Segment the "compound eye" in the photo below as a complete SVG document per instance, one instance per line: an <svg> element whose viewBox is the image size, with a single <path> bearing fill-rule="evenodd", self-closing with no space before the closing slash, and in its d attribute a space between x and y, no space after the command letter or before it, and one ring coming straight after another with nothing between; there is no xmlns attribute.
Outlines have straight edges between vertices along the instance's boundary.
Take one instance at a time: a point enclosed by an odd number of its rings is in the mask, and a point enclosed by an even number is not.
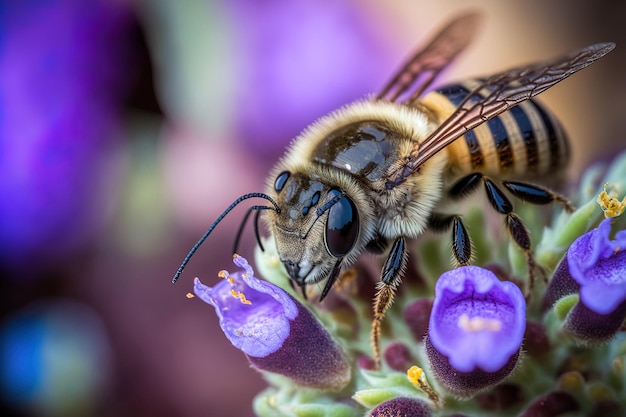
<svg viewBox="0 0 626 417"><path fill-rule="evenodd" d="M276 192L281 192L284 187L290 175L289 171L285 171L280 174L277 177L275 181L274 187Z"/></svg>
<svg viewBox="0 0 626 417"><path fill-rule="evenodd" d="M334 204L330 207L325 232L325 243L330 254L338 258L345 256L355 245L359 231L360 224L358 213L356 207L350 198L344 195ZM341 192L337 190L331 190L328 194L330 198L341 196Z"/></svg>

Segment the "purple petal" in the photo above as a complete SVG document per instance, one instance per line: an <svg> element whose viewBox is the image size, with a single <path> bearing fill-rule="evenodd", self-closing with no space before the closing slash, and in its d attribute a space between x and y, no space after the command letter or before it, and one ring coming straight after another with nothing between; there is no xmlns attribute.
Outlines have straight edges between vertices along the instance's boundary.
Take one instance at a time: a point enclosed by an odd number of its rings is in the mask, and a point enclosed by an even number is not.
<svg viewBox="0 0 626 417"><path fill-rule="evenodd" d="M504 367L515 354L519 352L525 329L525 300L519 288L512 283L499 281L491 271L473 266L467 266L454 269L443 274L437 282L432 312L429 325L429 338L434 348L449 359L450 366L461 372L468 372L478 369L488 372L494 372Z"/></svg>
<svg viewBox="0 0 626 417"><path fill-rule="evenodd" d="M350 382L351 368L342 349L309 310L290 296L280 288L268 282L255 278L253 270L243 257L235 255L233 262L244 270L231 274L224 270L218 275L224 279L212 288L204 285L196 278L194 285L194 293L204 301L214 306L222 329L233 345L245 353L253 366L258 370L283 375L289 378L298 385L323 389L340 390Z"/></svg>
<svg viewBox="0 0 626 417"><path fill-rule="evenodd" d="M622 249L626 248L626 233L622 231L616 234L616 240L610 240L609 236L611 231L611 219L605 219L597 229L592 230L579 238L571 245L567 253L567 260L571 276L580 286L580 292L581 302L591 310L600 314L609 314L619 306L626 298L626 252Z"/></svg>
<svg viewBox="0 0 626 417"><path fill-rule="evenodd" d="M226 272L226 278L232 279L234 283L226 279L220 282L212 288L204 285L196 278L194 282L194 293L204 301L214 306L220 322L220 326L233 345L248 355L255 357L264 357L278 350L290 333L290 320L297 318L298 312L296 304L288 294L269 283L255 278L252 274L252 269L241 261L242 257L235 257L234 261L242 266L247 266L245 273L237 272L231 275ZM238 294L243 294L250 304L246 304L232 294L233 289Z"/></svg>

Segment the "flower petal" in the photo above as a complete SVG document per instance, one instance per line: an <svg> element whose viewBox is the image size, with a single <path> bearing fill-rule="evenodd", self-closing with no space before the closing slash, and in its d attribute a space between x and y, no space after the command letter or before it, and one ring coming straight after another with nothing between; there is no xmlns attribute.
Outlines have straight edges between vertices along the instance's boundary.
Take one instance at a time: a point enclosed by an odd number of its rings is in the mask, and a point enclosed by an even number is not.
<svg viewBox="0 0 626 417"><path fill-rule="evenodd" d="M245 353L253 366L258 370L283 375L299 385L324 389L341 389L350 381L351 368L342 349L311 312L281 289L273 284L255 278L253 270L244 258L235 254L233 262L244 270L230 274L223 270L218 275L225 279L213 287L204 286L196 277L194 284L194 293L205 302L214 306L220 322L220 326L233 345Z"/></svg>
<svg viewBox="0 0 626 417"><path fill-rule="evenodd" d="M248 355L255 357L264 357L278 350L290 333L290 320L294 320L298 314L298 309L293 299L283 291L269 283L255 278L251 269L243 257L235 256L233 261L246 272L238 272L231 275L225 271L221 271L225 279L213 287L204 286L196 277L194 284L194 293L204 301L214 306L220 321L220 326L233 345Z"/></svg>
<svg viewBox="0 0 626 417"><path fill-rule="evenodd" d="M492 373L503 367L520 348L525 328L525 300L519 288L512 283L499 281L491 271L473 266L467 266L454 269L443 274L437 283L434 303L429 325L429 337L433 346L443 355L449 358L450 365L461 372L469 372L478 369Z"/></svg>
<svg viewBox="0 0 626 417"><path fill-rule="evenodd" d="M609 236L611 231L611 218L604 220L599 226L574 241L567 253L567 261L572 279L580 285L579 291L582 303L591 310L599 314L608 314L615 310L626 298L626 252L622 249L626 248L626 233L622 231L616 234L616 240L610 240Z"/></svg>

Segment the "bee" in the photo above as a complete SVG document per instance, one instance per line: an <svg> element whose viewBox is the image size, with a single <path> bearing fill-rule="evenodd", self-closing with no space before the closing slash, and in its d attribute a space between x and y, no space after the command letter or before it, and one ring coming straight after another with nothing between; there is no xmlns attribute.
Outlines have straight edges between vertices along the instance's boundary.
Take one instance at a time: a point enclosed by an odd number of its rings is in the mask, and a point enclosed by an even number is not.
<svg viewBox="0 0 626 417"><path fill-rule="evenodd" d="M407 263L407 240L418 237L428 230L452 230L452 255L457 265L468 265L472 258L472 243L460 213L449 212L452 202L483 186L490 205L501 214L510 237L525 254L531 276L536 265L531 250L530 235L505 192L525 202L536 204L559 203L572 210L568 200L546 187L529 181L561 172L568 161L569 149L565 133L555 118L532 98L607 54L616 46L612 42L591 45L554 60L510 69L488 77L445 86L424 94L435 79L469 43L478 27L479 15L470 12L453 19L405 63L380 93L371 98L351 103L314 122L295 139L270 174L266 192L243 195L227 208L189 253L174 277L174 283L192 255L224 216L247 198L263 198L271 204L250 207L241 226L255 210L258 241L258 215L263 212L269 231L274 239L279 257L293 283L305 290L307 286L325 281L319 300L324 300L342 271L351 266L364 251L385 255L374 303L371 336L375 361L379 362L380 355L378 345L382 321L393 300Z"/></svg>

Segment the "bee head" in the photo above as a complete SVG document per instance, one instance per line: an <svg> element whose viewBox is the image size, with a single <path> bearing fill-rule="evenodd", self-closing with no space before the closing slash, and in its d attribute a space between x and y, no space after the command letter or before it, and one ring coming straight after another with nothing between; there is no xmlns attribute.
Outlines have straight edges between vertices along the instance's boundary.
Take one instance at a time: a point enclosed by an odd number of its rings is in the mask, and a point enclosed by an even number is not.
<svg viewBox="0 0 626 417"><path fill-rule="evenodd" d="M342 189L330 185L314 175L293 174L288 171L279 173L274 183L274 190L277 194L276 201L284 209L279 212L268 212L269 224L276 242L278 253L291 279L301 287L329 278L322 294L322 299L331 287L339 272L345 257L355 258L361 229L361 220L359 212L352 198Z"/></svg>

